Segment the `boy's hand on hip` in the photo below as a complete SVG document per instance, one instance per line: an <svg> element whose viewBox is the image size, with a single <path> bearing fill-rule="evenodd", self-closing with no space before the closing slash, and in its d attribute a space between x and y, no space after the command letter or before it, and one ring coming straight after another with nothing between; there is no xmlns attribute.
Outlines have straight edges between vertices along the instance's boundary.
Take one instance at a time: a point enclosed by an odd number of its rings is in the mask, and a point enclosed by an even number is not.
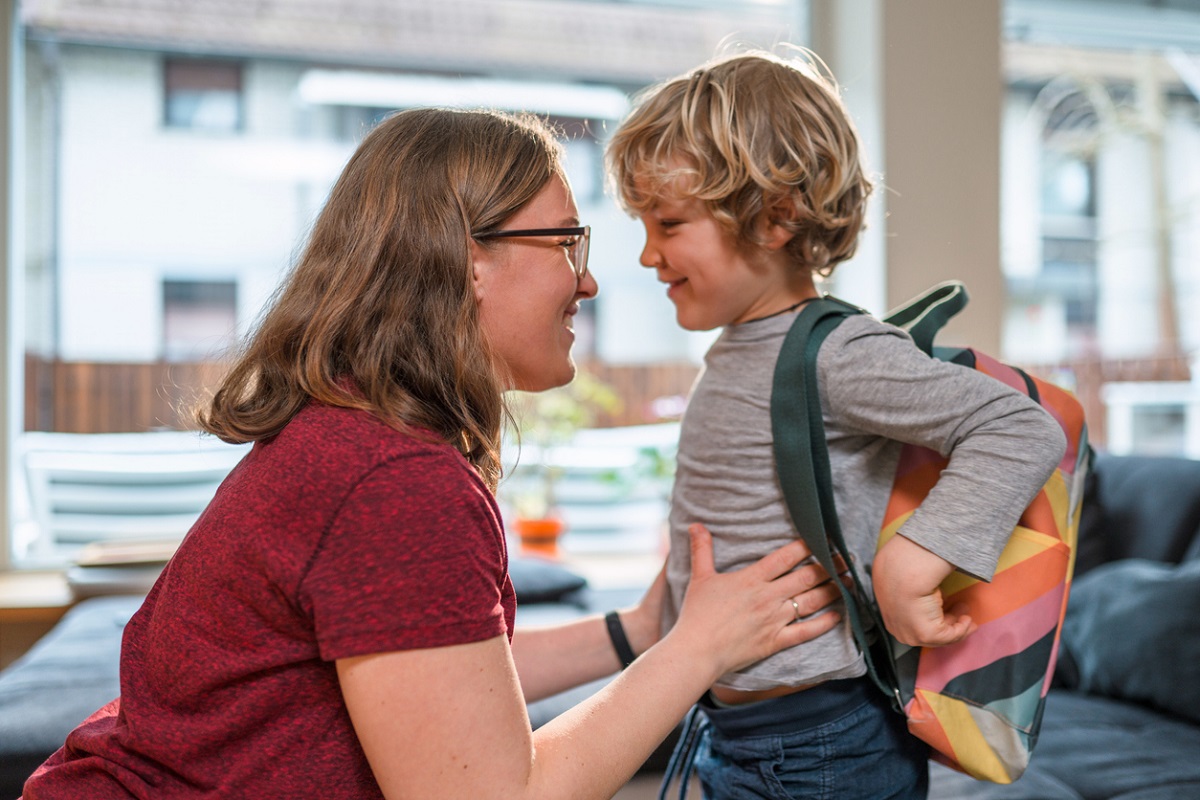
<svg viewBox="0 0 1200 800"><path fill-rule="evenodd" d="M961 641L978 627L963 608L944 609L939 584L955 569L949 562L901 535L894 535L876 554L872 570L873 588L885 626L896 639L911 646L937 647Z"/></svg>

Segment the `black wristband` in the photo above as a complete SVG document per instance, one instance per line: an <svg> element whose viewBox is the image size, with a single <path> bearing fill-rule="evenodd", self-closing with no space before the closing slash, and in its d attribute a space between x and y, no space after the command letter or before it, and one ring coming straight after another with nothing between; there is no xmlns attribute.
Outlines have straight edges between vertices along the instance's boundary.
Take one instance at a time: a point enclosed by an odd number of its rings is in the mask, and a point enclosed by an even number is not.
<svg viewBox="0 0 1200 800"><path fill-rule="evenodd" d="M605 616L606 625L613 646L622 664L622 668L627 668L632 664L636 657L627 637L617 611L609 611Z"/></svg>

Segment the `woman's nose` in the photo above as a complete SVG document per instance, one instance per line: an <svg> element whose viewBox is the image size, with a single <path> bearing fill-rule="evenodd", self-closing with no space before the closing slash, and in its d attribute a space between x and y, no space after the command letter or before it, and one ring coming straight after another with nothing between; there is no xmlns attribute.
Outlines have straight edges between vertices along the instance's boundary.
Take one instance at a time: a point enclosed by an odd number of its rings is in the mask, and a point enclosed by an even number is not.
<svg viewBox="0 0 1200 800"><path fill-rule="evenodd" d="M598 282L591 271L588 271L578 283L577 290L577 294L585 298L594 298L598 293L599 289Z"/></svg>

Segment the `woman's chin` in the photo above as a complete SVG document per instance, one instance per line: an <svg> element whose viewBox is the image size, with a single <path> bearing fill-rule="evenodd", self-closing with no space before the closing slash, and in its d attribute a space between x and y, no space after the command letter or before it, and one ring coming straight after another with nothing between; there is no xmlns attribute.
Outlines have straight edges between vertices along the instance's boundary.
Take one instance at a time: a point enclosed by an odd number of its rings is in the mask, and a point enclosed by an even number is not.
<svg viewBox="0 0 1200 800"><path fill-rule="evenodd" d="M515 381L515 390L530 392L541 392L567 385L573 380L576 374L576 366L572 358L568 358L564 366L552 374L548 373L543 375L531 376Z"/></svg>

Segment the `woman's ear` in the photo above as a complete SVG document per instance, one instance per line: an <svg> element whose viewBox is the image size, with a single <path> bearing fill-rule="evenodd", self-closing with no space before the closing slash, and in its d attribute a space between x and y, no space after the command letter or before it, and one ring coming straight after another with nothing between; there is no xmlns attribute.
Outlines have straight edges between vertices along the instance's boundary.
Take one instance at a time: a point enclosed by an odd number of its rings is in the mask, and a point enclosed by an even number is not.
<svg viewBox="0 0 1200 800"><path fill-rule="evenodd" d="M472 263L472 279L476 300L482 302L488 283L488 277L493 273L494 260L493 253L474 239L471 239L469 244Z"/></svg>

